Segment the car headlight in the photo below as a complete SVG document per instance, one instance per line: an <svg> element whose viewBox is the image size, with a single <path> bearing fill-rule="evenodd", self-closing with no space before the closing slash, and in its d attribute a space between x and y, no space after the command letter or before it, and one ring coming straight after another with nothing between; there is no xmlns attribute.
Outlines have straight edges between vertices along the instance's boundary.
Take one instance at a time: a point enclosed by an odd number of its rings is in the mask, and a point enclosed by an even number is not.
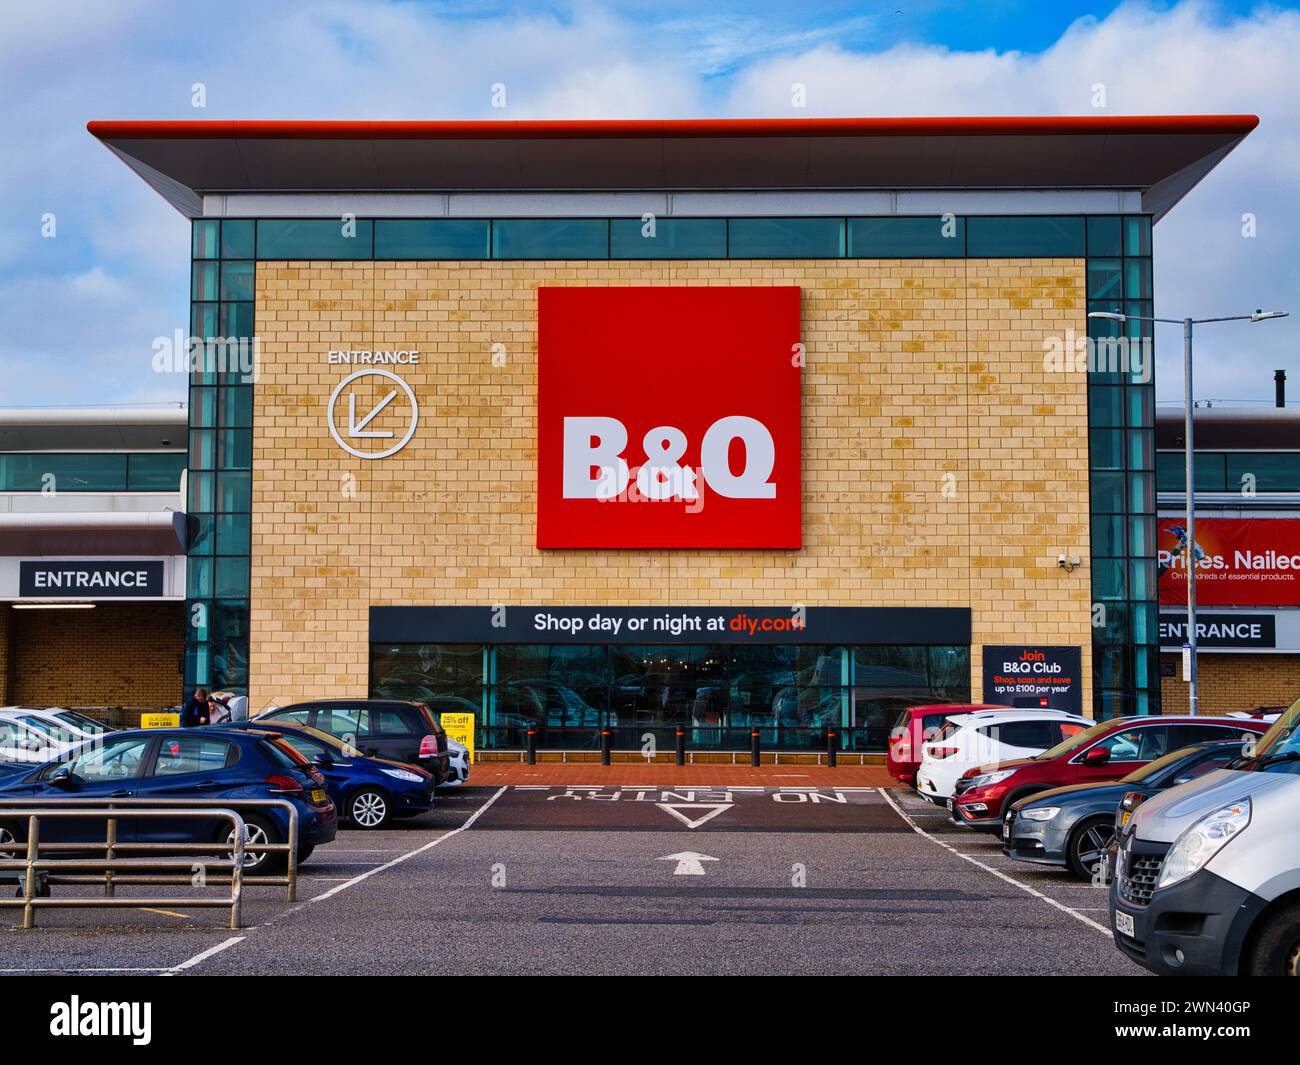
<svg viewBox="0 0 1300 1065"><path fill-rule="evenodd" d="M385 774L396 779L408 782L417 783L421 782L423 778L416 774L405 770L397 769L385 769L380 770Z"/></svg>
<svg viewBox="0 0 1300 1065"><path fill-rule="evenodd" d="M971 788L980 788L1001 782L1012 776L1015 770L1002 770L976 776L971 781Z"/></svg>
<svg viewBox="0 0 1300 1065"><path fill-rule="evenodd" d="M1043 822L1048 821L1054 818L1058 815L1060 808L1056 807L1042 807L1038 808L1021 809L1018 815L1021 819L1038 822Z"/></svg>
<svg viewBox="0 0 1300 1065"><path fill-rule="evenodd" d="M1247 827L1251 818L1251 800L1247 798L1216 810L1189 827L1175 842L1163 861L1157 887L1162 888L1180 882L1199 870L1232 839Z"/></svg>

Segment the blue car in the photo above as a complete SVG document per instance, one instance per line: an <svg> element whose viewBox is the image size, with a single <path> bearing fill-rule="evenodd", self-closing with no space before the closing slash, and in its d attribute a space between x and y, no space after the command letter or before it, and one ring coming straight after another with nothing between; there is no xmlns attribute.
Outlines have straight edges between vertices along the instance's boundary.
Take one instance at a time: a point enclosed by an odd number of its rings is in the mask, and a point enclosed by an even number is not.
<svg viewBox="0 0 1300 1065"><path fill-rule="evenodd" d="M205 728L119 731L90 742L31 771L0 777L0 808L7 799L83 797L91 803L108 799L203 799L218 805L224 800L276 798L288 799L298 810L299 837L298 862L305 862L316 846L333 841L337 828L337 813L322 777L293 747L274 736L214 726ZM118 838L123 842L205 843L230 839L228 823L199 818L127 819L118 823ZM288 814L277 806L243 813L249 843L281 843L288 838ZM78 843L104 839L103 819L50 819L42 824L42 841ZM254 853L246 856L245 873L271 875L284 869L286 855ZM23 822L0 822L0 843L22 843L26 836Z"/></svg>
<svg viewBox="0 0 1300 1065"><path fill-rule="evenodd" d="M237 728L275 734L315 766L323 776L330 795L341 815L358 828L379 829L395 818L413 817L433 807L436 782L433 774L420 767L386 759L364 756L340 739L311 727L282 721L254 721L240 722Z"/></svg>

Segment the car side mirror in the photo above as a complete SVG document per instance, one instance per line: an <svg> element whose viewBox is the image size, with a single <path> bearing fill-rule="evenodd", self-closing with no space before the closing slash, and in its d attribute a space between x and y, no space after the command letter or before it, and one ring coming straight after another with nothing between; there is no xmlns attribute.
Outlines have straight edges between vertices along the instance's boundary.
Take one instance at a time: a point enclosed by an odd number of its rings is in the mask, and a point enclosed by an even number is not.
<svg viewBox="0 0 1300 1065"><path fill-rule="evenodd" d="M77 785L77 780L71 768L65 766L57 770L50 778L49 783L52 786L64 790L75 790Z"/></svg>
<svg viewBox="0 0 1300 1065"><path fill-rule="evenodd" d="M1107 764L1110 760L1111 755L1109 749L1103 746L1097 746L1088 750L1084 755L1082 759L1082 764L1089 766L1101 766Z"/></svg>
<svg viewBox="0 0 1300 1065"><path fill-rule="evenodd" d="M1194 779L1191 775L1184 775L1176 778L1171 782L1171 787L1175 787L1189 783Z"/></svg>

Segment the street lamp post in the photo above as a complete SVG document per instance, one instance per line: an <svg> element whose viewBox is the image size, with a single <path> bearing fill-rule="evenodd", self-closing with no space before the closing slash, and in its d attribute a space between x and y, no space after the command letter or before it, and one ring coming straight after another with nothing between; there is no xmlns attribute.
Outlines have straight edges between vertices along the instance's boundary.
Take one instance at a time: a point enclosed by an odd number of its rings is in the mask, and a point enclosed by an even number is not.
<svg viewBox="0 0 1300 1065"><path fill-rule="evenodd" d="M1189 317L1178 319L1097 311L1089 312L1088 318L1124 322L1130 319L1155 323L1182 324L1184 339L1185 441L1185 466L1186 532L1185 560L1187 593L1187 627L1186 638L1189 660L1188 675L1190 715L1196 716L1198 711L1197 666L1196 593L1195 484L1193 401L1193 327L1198 324L1242 320L1256 322L1289 316L1287 312L1257 310L1254 314L1195 319Z"/></svg>

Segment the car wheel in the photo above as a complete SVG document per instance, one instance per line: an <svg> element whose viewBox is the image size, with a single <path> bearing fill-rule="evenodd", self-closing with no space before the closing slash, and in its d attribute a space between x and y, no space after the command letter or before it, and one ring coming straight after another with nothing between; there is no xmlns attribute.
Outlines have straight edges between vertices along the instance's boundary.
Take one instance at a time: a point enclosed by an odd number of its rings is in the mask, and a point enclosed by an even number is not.
<svg viewBox="0 0 1300 1065"><path fill-rule="evenodd" d="M297 858L297 864L300 866L306 863L315 850L315 845L299 847Z"/></svg>
<svg viewBox="0 0 1300 1065"><path fill-rule="evenodd" d="M0 859L11 860L24 856L21 852L25 851L25 842L7 825L0 825Z"/></svg>
<svg viewBox="0 0 1300 1065"><path fill-rule="evenodd" d="M1292 904L1271 916L1256 937L1243 970L1246 975L1261 976L1300 976L1300 904Z"/></svg>
<svg viewBox="0 0 1300 1065"><path fill-rule="evenodd" d="M382 828L390 819L391 809L388 797L381 791L371 788L362 788L349 797L347 809L349 819L353 824L362 829L372 830Z"/></svg>
<svg viewBox="0 0 1300 1065"><path fill-rule="evenodd" d="M1094 879L1098 865L1104 862L1114 837L1114 817L1096 817L1084 821L1071 835L1066 850L1066 858L1069 869L1078 878L1090 881Z"/></svg>
<svg viewBox="0 0 1300 1065"><path fill-rule="evenodd" d="M287 869L287 856L281 853L254 852L245 854L243 869L244 874L252 876L265 875L279 875ZM259 815L245 817L245 844L274 844L280 842L278 831L270 820ZM230 843L234 842L234 830L229 830L224 835L225 842Z"/></svg>

